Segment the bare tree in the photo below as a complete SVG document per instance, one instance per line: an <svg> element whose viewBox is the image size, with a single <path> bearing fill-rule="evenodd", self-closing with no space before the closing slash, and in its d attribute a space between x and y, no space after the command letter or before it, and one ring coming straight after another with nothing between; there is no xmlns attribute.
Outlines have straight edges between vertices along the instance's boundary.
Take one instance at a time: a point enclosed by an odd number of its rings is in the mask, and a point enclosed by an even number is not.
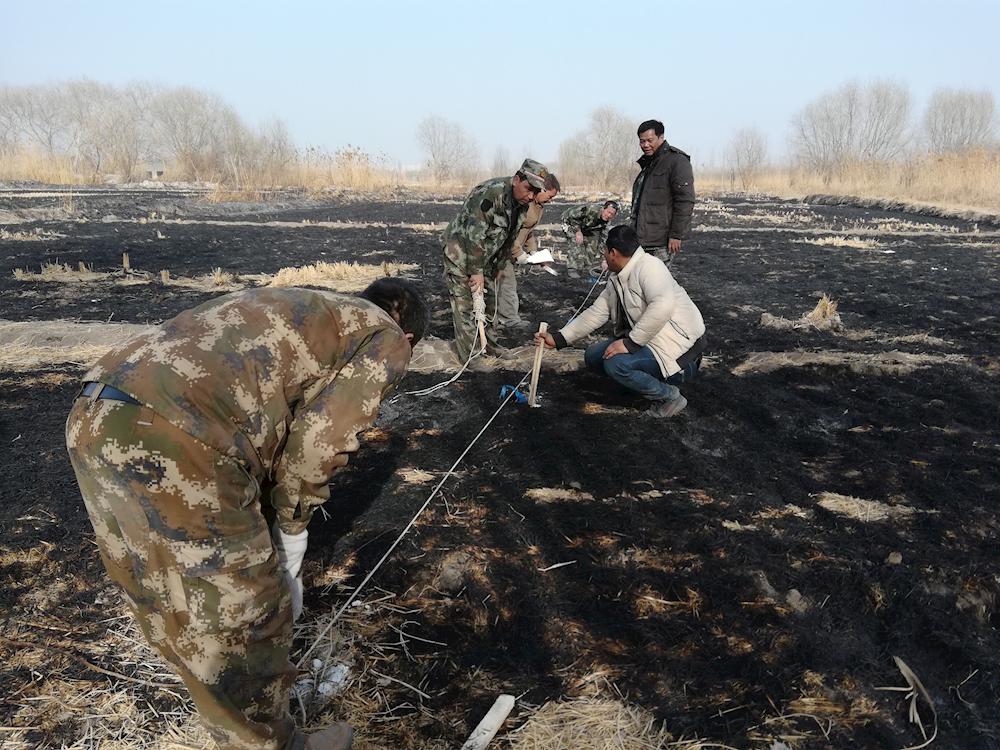
<svg viewBox="0 0 1000 750"><path fill-rule="evenodd" d="M424 119L418 126L416 136L417 141L427 156L427 163L435 180L446 180L476 170L479 162L479 149L474 139L467 135L459 124L446 120L439 116L433 115Z"/></svg>
<svg viewBox="0 0 1000 750"><path fill-rule="evenodd" d="M899 157L911 140L911 128L912 98L907 88L902 84L890 81L873 81L862 93L862 117L856 138L856 157L861 161L886 161Z"/></svg>
<svg viewBox="0 0 1000 750"><path fill-rule="evenodd" d="M163 92L153 100L151 110L155 141L165 161L174 161L181 179L198 180L223 179L232 173L232 165L238 161L240 152L246 145L247 130L238 114L219 95L185 87L176 87Z"/></svg>
<svg viewBox="0 0 1000 750"><path fill-rule="evenodd" d="M514 170L511 165L511 160L509 152L505 146L501 145L496 147L492 159L490 169L490 173L495 176L504 176L509 174L513 174Z"/></svg>
<svg viewBox="0 0 1000 750"><path fill-rule="evenodd" d="M564 180L572 179L584 181L601 190L617 189L623 193L633 170L636 146L635 122L610 106L603 106L591 112L587 129L560 144L560 172Z"/></svg>
<svg viewBox="0 0 1000 750"><path fill-rule="evenodd" d="M732 176L732 180L739 179L744 190L750 189L756 182L767 159L767 139L756 126L737 130L727 146L723 157L726 168Z"/></svg>
<svg viewBox="0 0 1000 750"><path fill-rule="evenodd" d="M68 125L65 98L65 87L56 83L42 86L24 87L3 87L0 91L0 146L9 148L23 146L38 148L45 156L53 156L63 151L67 146Z"/></svg>
<svg viewBox="0 0 1000 750"><path fill-rule="evenodd" d="M560 143L558 155L558 172L561 182L565 185L580 185L587 182L586 166L578 136L564 140Z"/></svg>
<svg viewBox="0 0 1000 750"><path fill-rule="evenodd" d="M922 121L922 134L928 150L939 153L952 152L957 153L990 145L995 141L996 108L993 94L988 91L955 90L948 88L938 88L932 94Z"/></svg>
<svg viewBox="0 0 1000 750"><path fill-rule="evenodd" d="M884 161L900 156L910 141L911 96L905 86L891 81L875 81L864 87L853 81L807 105L792 118L792 148L798 162L821 173L828 179L843 164L853 161Z"/></svg>

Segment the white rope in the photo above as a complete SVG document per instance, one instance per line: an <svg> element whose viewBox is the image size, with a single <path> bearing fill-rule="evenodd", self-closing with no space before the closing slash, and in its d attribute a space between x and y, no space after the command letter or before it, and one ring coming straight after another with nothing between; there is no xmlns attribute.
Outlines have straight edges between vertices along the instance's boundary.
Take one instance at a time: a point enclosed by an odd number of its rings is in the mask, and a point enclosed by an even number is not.
<svg viewBox="0 0 1000 750"><path fill-rule="evenodd" d="M480 344L478 330L474 334L473 344L470 350L470 355L457 373L447 380L424 389L413 391L403 392L407 395L426 396L444 388L455 382L466 370L474 358L485 353L485 348L481 344L477 350L477 342ZM497 314L496 310L492 319L487 319L486 314L484 292L482 290L473 292L473 313L477 326L480 320L491 323L495 321ZM495 297L498 287L498 282L494 279L494 293ZM388 403L392 403L396 400L397 396Z"/></svg>
<svg viewBox="0 0 1000 750"><path fill-rule="evenodd" d="M481 289L473 291L473 309L474 317L477 322L481 321L486 322L484 291Z"/></svg>
<svg viewBox="0 0 1000 750"><path fill-rule="evenodd" d="M574 319L584 307L599 284L603 282L608 273L608 269L602 269L601 273L597 279L595 280L583 302L578 306L569 319L570 321Z"/></svg>
<svg viewBox="0 0 1000 750"><path fill-rule="evenodd" d="M361 591L400 543L404 537L413 526L449 477L505 406L527 379L530 373L526 373L518 385L510 392L497 409L445 474L426 500L407 525L373 568L356 588L332 619L316 637L313 643L296 664L296 668L300 669L302 665L315 649L321 640L339 620L345 611L355 600Z"/></svg>

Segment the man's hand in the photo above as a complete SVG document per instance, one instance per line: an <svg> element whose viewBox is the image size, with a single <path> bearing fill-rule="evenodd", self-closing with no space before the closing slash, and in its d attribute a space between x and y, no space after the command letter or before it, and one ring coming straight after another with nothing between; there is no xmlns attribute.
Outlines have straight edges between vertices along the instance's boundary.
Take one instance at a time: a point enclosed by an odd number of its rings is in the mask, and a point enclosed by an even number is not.
<svg viewBox="0 0 1000 750"><path fill-rule="evenodd" d="M681 248L681 240L679 239L670 238L668 241L668 251L670 254L674 254L678 252Z"/></svg>
<svg viewBox="0 0 1000 750"><path fill-rule="evenodd" d="M577 244L582 244L584 240L583 236L582 231L577 231L575 236L575 240Z"/></svg>
<svg viewBox="0 0 1000 750"><path fill-rule="evenodd" d="M555 349L556 347L555 341L552 335L548 333L536 332L534 336L534 346L544 346L545 349Z"/></svg>
<svg viewBox="0 0 1000 750"><path fill-rule="evenodd" d="M628 353L628 351L622 339L618 339L607 347L603 356L604 359L608 359L616 355Z"/></svg>
<svg viewBox="0 0 1000 750"><path fill-rule="evenodd" d="M470 287L473 292L480 292L484 291L484 274L475 274L470 277L469 282Z"/></svg>
<svg viewBox="0 0 1000 750"><path fill-rule="evenodd" d="M293 621L298 619L303 609L303 584L301 576L301 568L308 543L308 531L306 530L297 535L287 534L280 529L276 522L271 533L277 552L279 560L279 569L283 574L291 592L291 599L293 614Z"/></svg>

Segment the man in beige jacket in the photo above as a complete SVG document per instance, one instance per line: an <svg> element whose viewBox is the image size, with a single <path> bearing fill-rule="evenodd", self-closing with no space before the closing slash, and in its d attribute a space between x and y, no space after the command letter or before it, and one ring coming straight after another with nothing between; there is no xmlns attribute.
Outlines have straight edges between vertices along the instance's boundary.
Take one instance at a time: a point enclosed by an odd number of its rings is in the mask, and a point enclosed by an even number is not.
<svg viewBox="0 0 1000 750"><path fill-rule="evenodd" d="M505 266L497 287L497 326L506 328L519 327L530 324L519 317L519 301L517 292L516 265L527 263L526 258L537 250L537 245L533 231L540 221L545 204L555 198L560 189L560 184L556 176L550 173L545 176L545 189L541 190L529 206L520 232L514 244L511 260Z"/></svg>
<svg viewBox="0 0 1000 750"><path fill-rule="evenodd" d="M684 290L673 278L663 262L640 247L634 229L623 225L610 230L604 253L611 274L607 285L595 303L557 333L535 333L535 344L551 348L563 348L573 341L589 334L610 320L614 337L588 347L584 356L587 367L604 375L650 401L650 414L659 417L672 417L684 409L688 402L675 385L694 377L698 369L705 346L705 327L700 311Z"/></svg>

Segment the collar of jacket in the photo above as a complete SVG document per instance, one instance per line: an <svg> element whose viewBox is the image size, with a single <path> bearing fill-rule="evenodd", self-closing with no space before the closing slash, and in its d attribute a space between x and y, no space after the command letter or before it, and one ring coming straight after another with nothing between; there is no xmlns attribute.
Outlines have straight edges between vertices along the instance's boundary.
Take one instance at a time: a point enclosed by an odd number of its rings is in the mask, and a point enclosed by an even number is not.
<svg viewBox="0 0 1000 750"><path fill-rule="evenodd" d="M670 144L665 140L652 155L644 155L637 160L637 164L643 169L645 169L657 158L662 154L670 150Z"/></svg>
<svg viewBox="0 0 1000 750"><path fill-rule="evenodd" d="M638 265L636 261L647 254L642 247L638 247L622 270L611 275L614 277L623 285L625 284L633 269Z"/></svg>
<svg viewBox="0 0 1000 750"><path fill-rule="evenodd" d="M512 210L519 208L520 206L514 198L513 191L513 176L506 181L503 193L503 196L506 206Z"/></svg>

